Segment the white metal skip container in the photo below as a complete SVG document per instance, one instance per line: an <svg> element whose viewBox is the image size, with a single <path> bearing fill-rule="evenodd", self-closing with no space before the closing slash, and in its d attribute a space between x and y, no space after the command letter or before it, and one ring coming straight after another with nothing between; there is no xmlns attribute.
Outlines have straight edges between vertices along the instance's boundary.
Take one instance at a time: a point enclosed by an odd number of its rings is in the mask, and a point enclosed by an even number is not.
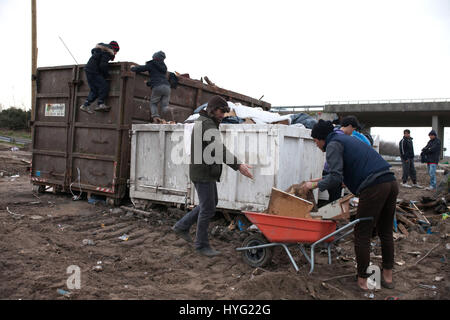
<svg viewBox="0 0 450 320"><path fill-rule="evenodd" d="M252 166L253 181L224 164L220 181L217 185L219 201L216 208L237 211L264 211L268 205L272 188L286 190L290 185L321 177L326 155L317 148L310 134L310 130L301 127L276 124L220 124L220 130L224 144L239 160ZM158 202L188 205L198 205L198 200L193 183L189 180L190 144L190 130L193 125L185 124L168 125L148 124L134 124L132 128L130 179L130 198ZM317 200L317 189L314 196Z"/></svg>

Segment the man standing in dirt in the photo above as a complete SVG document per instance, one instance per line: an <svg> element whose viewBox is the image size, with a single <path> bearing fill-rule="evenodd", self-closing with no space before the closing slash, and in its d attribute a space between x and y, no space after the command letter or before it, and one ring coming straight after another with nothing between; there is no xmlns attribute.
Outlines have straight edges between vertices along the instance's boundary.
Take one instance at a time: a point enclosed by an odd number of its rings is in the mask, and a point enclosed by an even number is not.
<svg viewBox="0 0 450 320"><path fill-rule="evenodd" d="M441 150L441 142L437 135L435 130L431 130L429 134L430 141L427 144L422 150L421 155L421 161L427 164L428 173L430 177L430 186L425 189L431 191L436 191L436 171L438 163L440 158Z"/></svg>
<svg viewBox="0 0 450 320"><path fill-rule="evenodd" d="M398 192L398 185L394 175L390 170L390 165L370 146L352 137L334 132L332 122L320 120L312 129L311 135L319 149L326 152L326 158L331 172L318 182L308 182L303 185L305 189L313 189L318 187L322 191L337 186L343 182L351 192L359 197L359 203L356 218L372 217L372 220L362 221L354 227L355 245L355 251L357 264L358 286L362 290L368 291L367 279L370 275L367 271L370 261L370 242L374 226L381 241L383 270L381 277L381 286L388 288L394 288L392 273L394 261L393 222Z"/></svg>
<svg viewBox="0 0 450 320"><path fill-rule="evenodd" d="M405 128L403 139L399 143L399 147L400 155L402 163L402 169L403 173L401 186L408 188L414 187L421 188L417 183L416 171L414 165L414 156L413 139L410 135L410 130ZM410 176L413 183L413 186L407 184L408 176Z"/></svg>
<svg viewBox="0 0 450 320"><path fill-rule="evenodd" d="M250 166L239 162L237 158L229 152L222 142L219 130L219 125L224 117L224 114L230 111L226 100L221 97L216 95L209 100L205 110L200 111L200 116L195 122L191 138L191 162L189 168L190 178L194 185L198 195L199 201L199 205L189 212L171 228L180 237L188 242L192 242L189 232L190 227L197 222L196 238L194 244L196 251L200 254L210 257L221 254L210 246L208 238L208 228L210 219L214 216L218 200L217 187L217 183L220 179L222 171L222 163L226 164L236 171L237 169L243 175L252 179L254 177L249 170Z"/></svg>

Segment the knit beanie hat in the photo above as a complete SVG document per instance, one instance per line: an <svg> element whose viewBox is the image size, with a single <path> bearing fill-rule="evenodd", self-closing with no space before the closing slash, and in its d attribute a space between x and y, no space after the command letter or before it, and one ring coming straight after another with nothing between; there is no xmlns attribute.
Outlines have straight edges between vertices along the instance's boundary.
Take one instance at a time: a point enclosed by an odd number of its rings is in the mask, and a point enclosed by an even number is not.
<svg viewBox="0 0 450 320"><path fill-rule="evenodd" d="M120 48L117 42L115 41L111 41L109 44L114 51L117 52L121 49Z"/></svg>
<svg viewBox="0 0 450 320"><path fill-rule="evenodd" d="M432 135L437 136L437 134L435 130L431 130L429 134L427 135Z"/></svg>
<svg viewBox="0 0 450 320"><path fill-rule="evenodd" d="M208 112L212 112L218 109L222 109L221 110L226 113L230 111L230 109L226 100L220 96L216 95L209 100L207 106L207 110Z"/></svg>
<svg viewBox="0 0 450 320"><path fill-rule="evenodd" d="M153 59L157 60L161 60L161 61L165 59L166 57L165 53L162 51L157 51L159 52L155 52L152 57Z"/></svg>
<svg viewBox="0 0 450 320"><path fill-rule="evenodd" d="M318 123L316 123L312 129L311 133L311 137L320 140L326 140L327 136L332 132L334 128L332 122L330 121L325 121L321 118Z"/></svg>

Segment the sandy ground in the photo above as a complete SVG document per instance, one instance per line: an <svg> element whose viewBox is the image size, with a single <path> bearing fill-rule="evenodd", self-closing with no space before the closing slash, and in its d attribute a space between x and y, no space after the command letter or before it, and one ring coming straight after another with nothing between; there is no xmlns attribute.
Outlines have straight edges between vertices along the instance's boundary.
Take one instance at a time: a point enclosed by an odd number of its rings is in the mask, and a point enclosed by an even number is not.
<svg viewBox="0 0 450 320"><path fill-rule="evenodd" d="M273 262L263 268L255 269L244 262L240 253L235 250L249 234L249 231L229 230L230 222L219 212L210 225L212 246L222 252L221 256L210 258L197 255L193 247L174 235L169 228L183 215L183 211L173 208L155 208L149 218L111 208L102 203L90 204L84 199L74 202L70 195L46 193L33 194L25 162L31 158L28 152L12 152L0 146L0 201L0 299L171 299L221 300L244 299L302 300L371 299L356 290L354 257L352 236L348 237L332 250L333 262L328 266L326 252L318 253L314 274L308 275L309 265L298 249L292 251L301 271L296 273L284 251L280 248L275 249ZM395 273L396 289L383 289L375 291L373 299L382 300L389 296L395 296L402 300L407 299L428 300L449 299L449 231L450 219L444 220L432 211L425 213L433 225L433 234L425 234L411 228L409 237L395 241L396 259ZM80 267L80 289L68 289L68 266ZM420 200L420 196L431 196L430 191L401 188L399 199ZM372 242L372 263L380 265L381 248L377 237ZM429 179L423 166L418 165L419 183L426 186ZM69 292L67 296L57 293L59 288ZM129 236L127 242L118 238L125 234ZM399 179L401 168L393 167ZM424 288L420 285L436 286L435 290ZM418 263L414 264L432 249L431 253ZM235 216L245 221L245 217Z"/></svg>

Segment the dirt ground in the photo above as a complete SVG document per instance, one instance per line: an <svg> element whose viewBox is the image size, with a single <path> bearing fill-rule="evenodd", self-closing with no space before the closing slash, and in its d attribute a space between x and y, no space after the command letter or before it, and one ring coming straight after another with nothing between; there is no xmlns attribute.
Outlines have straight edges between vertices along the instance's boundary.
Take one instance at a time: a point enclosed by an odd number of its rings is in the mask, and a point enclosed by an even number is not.
<svg viewBox="0 0 450 320"><path fill-rule="evenodd" d="M91 205L85 198L74 202L71 195L46 193L33 194L26 163L32 158L29 152L21 151L12 152L6 144L0 146L0 299L160 299L231 300L235 299L280 300L336 300L341 299L382 300L389 296L395 296L402 300L449 300L449 231L450 219L443 220L441 215L430 211L425 214L432 223L432 234L421 233L411 227L409 237L395 240L396 264L394 269L395 289L376 290L372 298L356 291L354 254L352 236L347 237L332 250L333 262L328 266L326 252L318 253L314 274L308 275L309 264L297 249L291 250L301 270L297 274L283 250L276 248L272 263L265 267L256 269L243 262L241 254L235 250L248 235L249 231L230 230L230 224L220 212L210 224L212 246L222 252L221 256L210 258L197 255L193 247L174 235L169 228L184 214L180 209L160 207L152 210L152 214L148 217L109 207L101 202ZM79 266L81 273L80 289L68 289L68 266ZM419 201L421 196L432 196L430 191L401 188L399 198ZM381 249L378 238L372 238L372 262L381 266ZM417 164L418 182L427 187L428 177L423 166ZM399 179L401 168L395 165L394 169ZM129 236L127 242L118 238L125 234ZM70 293L65 295L58 293L59 288ZM421 285L436 286L434 290ZM432 250L422 261L415 263ZM234 216L245 222L244 217Z"/></svg>

